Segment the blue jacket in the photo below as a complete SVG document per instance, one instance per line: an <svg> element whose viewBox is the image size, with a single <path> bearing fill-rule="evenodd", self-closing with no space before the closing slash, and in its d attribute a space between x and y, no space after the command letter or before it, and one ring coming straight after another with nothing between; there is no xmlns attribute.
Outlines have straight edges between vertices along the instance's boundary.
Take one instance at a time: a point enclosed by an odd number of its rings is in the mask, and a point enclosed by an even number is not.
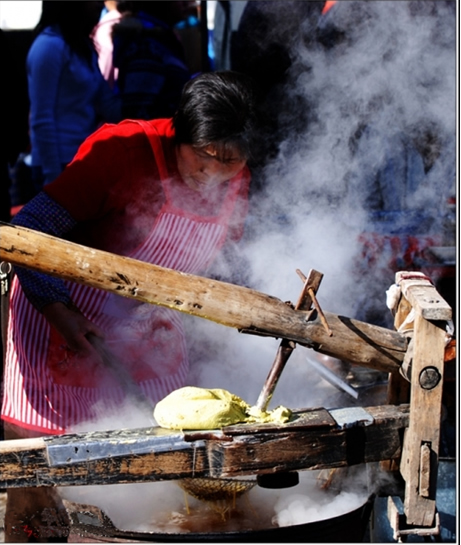
<svg viewBox="0 0 461 545"><path fill-rule="evenodd" d="M120 98L115 96L102 76L98 66L96 52L91 67L84 59L73 53L62 37L58 26L46 27L37 37L30 48L27 58L27 70L30 107L30 136L32 152L32 165L42 167L46 183L51 182L62 170L62 166L72 159L81 143L103 122L118 122L121 117Z"/></svg>

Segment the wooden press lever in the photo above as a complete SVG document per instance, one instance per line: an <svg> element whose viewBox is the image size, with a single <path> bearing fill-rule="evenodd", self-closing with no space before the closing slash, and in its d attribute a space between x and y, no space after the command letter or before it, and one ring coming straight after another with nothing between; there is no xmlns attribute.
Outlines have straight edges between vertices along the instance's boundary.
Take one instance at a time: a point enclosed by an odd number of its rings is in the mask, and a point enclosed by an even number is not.
<svg viewBox="0 0 461 545"><path fill-rule="evenodd" d="M266 410L282 372L288 360L296 346L296 342L282 338L273 363L257 401L256 406L259 410L264 411ZM307 278L299 269L296 273L300 276L304 283L303 289L295 306L295 310L310 310L313 304L318 313L323 325L330 337L332 333L327 323L324 315L317 301L315 294L319 287L324 274L311 269Z"/></svg>

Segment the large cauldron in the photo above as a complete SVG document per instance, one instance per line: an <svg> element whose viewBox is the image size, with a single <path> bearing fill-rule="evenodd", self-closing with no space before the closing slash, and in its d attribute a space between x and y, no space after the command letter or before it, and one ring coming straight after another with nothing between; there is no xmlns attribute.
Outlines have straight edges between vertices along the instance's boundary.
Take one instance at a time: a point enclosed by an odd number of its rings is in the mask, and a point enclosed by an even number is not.
<svg viewBox="0 0 461 545"><path fill-rule="evenodd" d="M72 527L68 542L80 543L85 542L130 542L134 541L147 542L302 542L306 543L363 542L366 533L374 499L372 495L362 506L351 511L335 517L308 523L289 526L251 531L230 532L170 533L159 533L126 531L117 529L101 510L93 506L86 506L66 502L72 522Z"/></svg>

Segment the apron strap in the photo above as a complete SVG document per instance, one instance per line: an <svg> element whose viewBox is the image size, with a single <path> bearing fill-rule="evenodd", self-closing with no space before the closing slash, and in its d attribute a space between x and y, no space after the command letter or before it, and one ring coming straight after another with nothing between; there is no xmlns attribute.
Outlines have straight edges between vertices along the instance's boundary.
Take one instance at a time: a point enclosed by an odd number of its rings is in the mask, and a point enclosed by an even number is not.
<svg viewBox="0 0 461 545"><path fill-rule="evenodd" d="M143 129L145 133L149 140L152 150L154 154L162 181L169 178L168 172L166 166L166 162L163 150L159 136L157 131L155 127L150 123L148 121L139 119L140 120L131 120L140 125Z"/></svg>

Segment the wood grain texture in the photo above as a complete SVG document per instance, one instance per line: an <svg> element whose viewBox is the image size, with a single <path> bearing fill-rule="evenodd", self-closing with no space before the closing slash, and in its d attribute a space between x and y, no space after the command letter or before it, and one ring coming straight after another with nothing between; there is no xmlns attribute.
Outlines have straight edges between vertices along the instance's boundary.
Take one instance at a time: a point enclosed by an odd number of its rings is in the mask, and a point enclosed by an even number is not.
<svg viewBox="0 0 461 545"><path fill-rule="evenodd" d="M226 440L214 439L204 440L202 431L194 442L194 432L184 433L156 428L96 432L41 438L0 442L0 487L61 486L106 484L171 480L189 477L204 477L227 478L238 476L273 473L281 471L324 469L342 467L368 462L397 459L401 456L403 430L408 426L409 405L369 407L365 409L372 418L372 424L352 423L346 427L337 425L325 408L295 412L294 422L275 426L241 424L224 428ZM68 448L69 458L53 464L53 449ZM143 447L148 440L148 448ZM77 459L72 459L77 452Z"/></svg>
<svg viewBox="0 0 461 545"><path fill-rule="evenodd" d="M315 311L294 310L291 306L272 296L248 288L183 273L73 243L32 230L8 225L0 225L0 259L61 278L119 294L139 301L162 306L213 321L249 333L291 340L327 355L349 362L387 372L398 369L404 357L408 341L400 333L331 313L323 312L333 335L329 336Z"/></svg>

